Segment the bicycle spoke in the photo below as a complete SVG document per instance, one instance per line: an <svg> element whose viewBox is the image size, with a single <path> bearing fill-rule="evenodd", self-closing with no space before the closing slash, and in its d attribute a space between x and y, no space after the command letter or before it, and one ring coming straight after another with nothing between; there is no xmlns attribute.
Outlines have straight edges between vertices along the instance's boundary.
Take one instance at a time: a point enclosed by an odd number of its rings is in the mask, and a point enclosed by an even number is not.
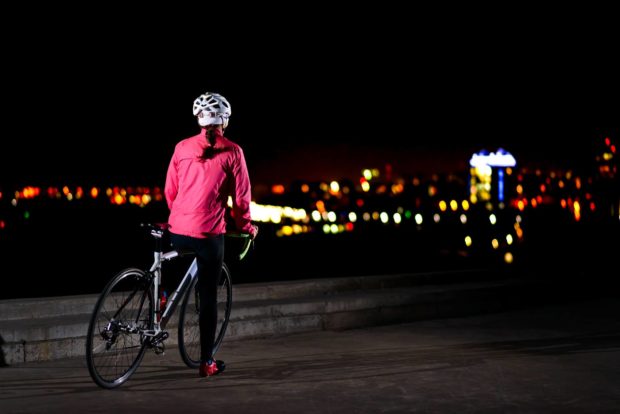
<svg viewBox="0 0 620 414"><path fill-rule="evenodd" d="M152 317L153 303L144 272L130 269L121 273L106 287L99 300L92 316L87 339L87 361L91 375L97 384L105 388L113 388L126 381L137 368L144 354L145 348L144 336L141 332L152 328Z"/></svg>

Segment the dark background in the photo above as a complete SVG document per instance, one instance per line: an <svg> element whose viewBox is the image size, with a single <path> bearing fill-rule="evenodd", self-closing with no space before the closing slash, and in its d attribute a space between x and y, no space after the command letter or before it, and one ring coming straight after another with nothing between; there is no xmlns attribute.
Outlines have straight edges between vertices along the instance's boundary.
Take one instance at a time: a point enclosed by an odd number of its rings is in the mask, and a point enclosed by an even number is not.
<svg viewBox="0 0 620 414"><path fill-rule="evenodd" d="M41 8L6 15L13 25L2 27L2 109L0 127L0 191L28 185L120 185L163 186L167 164L176 142L199 131L190 109L194 99L207 90L223 94L232 104L232 115L226 135L244 148L253 184L356 177L360 169L394 164L399 173L463 171L472 152L504 148L514 154L520 165L589 169L593 145L607 134L617 134L619 89L611 27L598 20L597 30L590 30L558 15L522 11L472 10L477 17L466 17L458 10L402 12L394 9L337 11L320 6L298 10L267 10L238 10L251 18L242 24L239 15L202 8L181 12L151 8L142 11ZM32 219L11 251L3 251L4 273L26 288L28 281L17 277L28 262L41 277L59 275L64 284L46 283L48 294L74 294L81 276L77 270L106 249L124 246L117 256L95 268L99 280L126 264L135 265L130 247L144 240L134 224L147 219L162 220L168 212L162 208L136 210L32 210ZM417 239L417 260L406 260L411 247L398 238L391 244L375 243L382 234L359 234L352 241L331 240L331 244L303 236L295 244L263 234L262 253L252 256L247 265L255 280L384 271L383 263L392 263L391 271L420 271L462 265L454 262L438 265L436 246ZM371 257L371 264L347 269L336 258L345 244L347 257ZM375 247L372 256L358 249L370 245ZM318 258L310 267L300 260ZM141 248L148 262L148 244ZM87 293L100 291L100 283Z"/></svg>
<svg viewBox="0 0 620 414"><path fill-rule="evenodd" d="M194 99L207 90L221 93L231 102L233 112L227 135L245 148L252 174L266 181L271 175L282 176L276 164L290 153L311 152L310 160L323 158L332 148L345 158L348 150L368 152L381 148L418 154L423 161L430 155L457 153L459 160L477 150L503 147L522 159L543 162L577 162L599 129L618 126L618 87L608 33L603 21L594 32L558 19L551 21L543 10L533 15L513 9L512 18L496 9L496 18L462 17L458 9L442 13L422 9L413 14L392 10L328 10L318 6L298 10L278 9L285 17L276 18L267 7L242 24L234 19L214 16L214 10L201 8L194 10L71 10L78 17L68 18L60 8L34 10L11 15L14 29L3 28L3 59L0 182L31 183L42 180L81 179L161 182L175 142L198 131L190 109Z"/></svg>

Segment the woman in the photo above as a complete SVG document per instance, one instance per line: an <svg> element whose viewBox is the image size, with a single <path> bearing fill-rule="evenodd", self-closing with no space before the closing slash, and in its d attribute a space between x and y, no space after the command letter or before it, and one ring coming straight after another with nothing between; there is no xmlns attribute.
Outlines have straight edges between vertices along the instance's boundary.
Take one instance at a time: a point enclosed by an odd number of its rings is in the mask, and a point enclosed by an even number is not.
<svg viewBox="0 0 620 414"><path fill-rule="evenodd" d="M198 280L200 304L199 322L200 326L201 360L199 375L203 377L221 373L225 366L223 361L214 361L212 353L217 319L217 283L221 273L224 254L224 234L226 230L226 206L229 195L233 200L232 215L238 230L249 233L253 239L257 233L257 227L251 223L250 207L251 197L251 187L244 154L240 146L224 137L223 133L228 124L231 108L227 100L217 93L205 93L194 100L193 111L201 128L200 134L181 140L176 146L168 168L165 186L165 195L170 212L169 221L172 244L177 248L189 248L196 252L198 260Z"/></svg>

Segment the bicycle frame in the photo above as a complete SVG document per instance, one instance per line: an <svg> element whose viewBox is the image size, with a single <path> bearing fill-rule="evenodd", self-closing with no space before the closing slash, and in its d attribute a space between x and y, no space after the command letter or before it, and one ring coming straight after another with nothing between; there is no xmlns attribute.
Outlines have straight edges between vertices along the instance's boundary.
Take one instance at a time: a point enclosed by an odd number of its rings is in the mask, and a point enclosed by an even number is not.
<svg viewBox="0 0 620 414"><path fill-rule="evenodd" d="M159 328L164 329L171 316L173 315L180 299L182 299L190 284L197 274L197 259L194 258L183 278L178 285L176 289L171 295L168 300L164 310L158 309L161 316L159 323ZM155 273L154 292L156 299L157 297L160 283L161 285L161 265L162 261L170 260L180 255L178 251L174 250L163 254L161 254L161 259L158 263L157 257L153 266L150 271ZM157 308L161 307L159 300Z"/></svg>
<svg viewBox="0 0 620 414"><path fill-rule="evenodd" d="M146 336L155 337L161 333L166 326L187 289L197 274L197 258L193 260L179 284L168 300L165 309L160 309L161 303L159 299L159 289L161 284L162 270L162 263L187 254L195 254L189 251L173 250L163 253L161 240L165 231L161 229L152 229L150 234L156 238L156 247L154 251L154 260L148 273L153 275L153 297L156 303L153 310L154 329L141 332ZM251 242L247 234L241 233L229 233L228 237L242 237L248 240L239 255L239 260L242 260L248 252ZM156 318L159 313L160 318Z"/></svg>

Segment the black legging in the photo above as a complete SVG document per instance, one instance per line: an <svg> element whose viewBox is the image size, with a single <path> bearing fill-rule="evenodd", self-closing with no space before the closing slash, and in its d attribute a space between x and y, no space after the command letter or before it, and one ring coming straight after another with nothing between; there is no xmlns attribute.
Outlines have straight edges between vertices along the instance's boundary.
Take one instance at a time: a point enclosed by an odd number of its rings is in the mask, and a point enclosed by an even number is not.
<svg viewBox="0 0 620 414"><path fill-rule="evenodd" d="M206 238L197 238L175 234L171 233L170 241L175 248L191 249L196 252L198 268L198 285L200 304L200 312L199 316L201 351L201 361L205 362L212 359L212 353L217 323L217 285L222 271L224 252L224 235L213 236Z"/></svg>

